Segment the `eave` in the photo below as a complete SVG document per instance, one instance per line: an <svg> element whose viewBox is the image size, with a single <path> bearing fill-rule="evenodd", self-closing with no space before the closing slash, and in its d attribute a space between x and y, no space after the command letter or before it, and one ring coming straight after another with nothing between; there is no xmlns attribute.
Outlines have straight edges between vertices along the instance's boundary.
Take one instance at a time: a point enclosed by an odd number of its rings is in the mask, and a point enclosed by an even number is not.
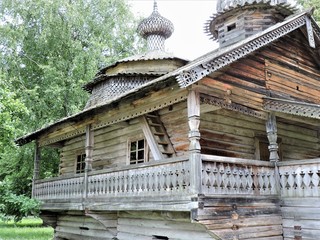
<svg viewBox="0 0 320 240"><path fill-rule="evenodd" d="M20 146L24 145L34 140L39 138L39 137L55 128L60 126L64 124L70 124L70 125L91 117L95 115L95 114L104 110L112 109L113 107L118 105L119 102L132 97L136 97L138 93L142 95L146 92L150 91L150 89L161 89L164 85L169 84L173 84L175 83L174 79L170 78L165 78L160 81L157 79L153 80L134 89L133 89L105 102L93 106L75 114L61 119L47 126L30 133L19 138L15 139L15 143Z"/></svg>

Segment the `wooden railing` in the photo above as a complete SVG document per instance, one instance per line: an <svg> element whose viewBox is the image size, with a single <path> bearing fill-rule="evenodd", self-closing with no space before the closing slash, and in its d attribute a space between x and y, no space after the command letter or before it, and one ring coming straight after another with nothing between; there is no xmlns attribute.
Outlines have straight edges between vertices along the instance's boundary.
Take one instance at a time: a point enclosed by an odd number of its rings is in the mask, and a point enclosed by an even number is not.
<svg viewBox="0 0 320 240"><path fill-rule="evenodd" d="M153 196L180 195L190 193L190 168L188 159L178 158L147 163L142 165L127 166L91 173L88 177L88 191L86 195L85 191L84 175L73 177L60 177L41 180L36 181L33 191L35 198L40 200L63 199L79 199L83 198L108 197ZM202 162L201 183L201 188L198 193L210 195L270 195L277 194L276 189L276 184L274 167L270 162L235 158L231 158L207 155L201 155ZM279 162L279 166L280 192L282 197L320 197L320 159L314 159L312 160L300 160L288 162Z"/></svg>
<svg viewBox="0 0 320 240"><path fill-rule="evenodd" d="M47 179L39 180L35 183L33 191L33 197L40 200L53 199L62 199L79 198L83 198L84 180L83 176L78 177L59 177Z"/></svg>
<svg viewBox="0 0 320 240"><path fill-rule="evenodd" d="M130 167L124 168L118 171L113 169L106 173L89 176L88 183L88 197L105 196L134 196L179 194L185 192L187 192L190 184L189 168L187 159L182 160L177 160L161 161L146 165L137 166L134 168Z"/></svg>
<svg viewBox="0 0 320 240"><path fill-rule="evenodd" d="M202 155L202 194L231 195L269 195L276 194L274 168L270 162L235 158L231 158L207 155Z"/></svg>
<svg viewBox="0 0 320 240"><path fill-rule="evenodd" d="M281 189L281 197L320 197L320 158L316 158L318 159L302 160L286 162L279 162L279 169Z"/></svg>
<svg viewBox="0 0 320 240"><path fill-rule="evenodd" d="M152 162L140 165L133 165L90 173L88 177L88 194L85 193L84 176L79 177L65 178L59 177L46 180L39 180L35 183L34 190L34 198L41 200L52 199L65 199L78 198L110 197L115 197L146 196L151 195L155 196L168 195L178 195L185 192L188 192L190 183L190 176L189 165L187 159L179 158L175 159Z"/></svg>

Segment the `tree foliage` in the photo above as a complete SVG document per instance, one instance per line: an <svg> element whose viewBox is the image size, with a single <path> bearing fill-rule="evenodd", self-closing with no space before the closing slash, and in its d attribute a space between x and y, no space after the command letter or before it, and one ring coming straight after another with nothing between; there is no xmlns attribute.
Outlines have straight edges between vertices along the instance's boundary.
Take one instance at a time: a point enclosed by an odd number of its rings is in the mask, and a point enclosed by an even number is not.
<svg viewBox="0 0 320 240"><path fill-rule="evenodd" d="M10 183L6 190L16 196L23 194L30 195L33 164L33 144L19 148L14 145L13 139L24 134L31 132L64 117L82 110L88 97L87 93L81 88L83 84L91 80L100 68L122 58L134 54L144 46L136 34L137 21L133 16L125 0L1 0L0 5L0 170L0 181ZM54 176L58 171L59 153L54 149L43 149L42 154L41 177Z"/></svg>
<svg viewBox="0 0 320 240"><path fill-rule="evenodd" d="M314 8L314 12L313 15L318 23L319 25L320 21L320 0L298 0L299 3L306 9L310 8Z"/></svg>
<svg viewBox="0 0 320 240"><path fill-rule="evenodd" d="M10 190L10 183L7 181L3 181L5 182L0 182L0 219L5 221L10 220L13 218L15 222L19 221L24 217L26 217L30 215L37 216L38 216L39 212L39 202L24 195L18 195L14 193Z"/></svg>

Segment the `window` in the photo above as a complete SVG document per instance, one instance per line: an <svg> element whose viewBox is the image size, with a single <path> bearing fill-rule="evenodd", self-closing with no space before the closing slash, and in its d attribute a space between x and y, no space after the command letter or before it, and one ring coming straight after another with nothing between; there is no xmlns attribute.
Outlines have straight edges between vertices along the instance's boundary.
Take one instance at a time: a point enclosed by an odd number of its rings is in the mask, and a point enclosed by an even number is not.
<svg viewBox="0 0 320 240"><path fill-rule="evenodd" d="M85 162L86 154L79 154L81 155L77 155L76 164L76 173L83 173L85 170Z"/></svg>
<svg viewBox="0 0 320 240"><path fill-rule="evenodd" d="M231 31L236 28L236 23L234 23L227 26L227 32Z"/></svg>
<svg viewBox="0 0 320 240"><path fill-rule="evenodd" d="M145 139L140 139L136 140L133 140L129 142L129 165L142 163L148 161L147 156L147 150L146 143Z"/></svg>
<svg viewBox="0 0 320 240"><path fill-rule="evenodd" d="M153 238L151 239L156 239L169 240L169 238L165 236L163 236L153 235Z"/></svg>
<svg viewBox="0 0 320 240"><path fill-rule="evenodd" d="M265 161L269 161L270 154L269 149L269 142L267 138L268 137L256 137L255 140L255 159ZM281 138L278 138L277 142L278 144L278 150L279 160L283 159L282 158L282 151L281 142Z"/></svg>

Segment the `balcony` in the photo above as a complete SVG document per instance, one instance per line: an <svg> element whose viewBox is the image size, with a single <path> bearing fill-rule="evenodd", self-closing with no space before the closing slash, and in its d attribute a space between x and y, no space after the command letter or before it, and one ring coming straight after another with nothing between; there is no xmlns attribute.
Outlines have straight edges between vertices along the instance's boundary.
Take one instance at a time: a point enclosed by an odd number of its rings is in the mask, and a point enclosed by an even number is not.
<svg viewBox="0 0 320 240"><path fill-rule="evenodd" d="M320 159L306 160L279 163L279 174L275 176L275 170L271 163L263 161L231 158L207 155L201 155L201 179L200 188L195 192L190 179L195 172L190 169L190 161L186 158L177 158L152 162L141 165L134 165L92 172L88 174L87 187L84 175L46 179L36 181L33 190L34 198L42 201L42 209L97 210L176 210L183 211L198 207L194 198L199 194L207 196L267 196L276 195L279 191L282 197L290 197L319 196L320 177Z"/></svg>

